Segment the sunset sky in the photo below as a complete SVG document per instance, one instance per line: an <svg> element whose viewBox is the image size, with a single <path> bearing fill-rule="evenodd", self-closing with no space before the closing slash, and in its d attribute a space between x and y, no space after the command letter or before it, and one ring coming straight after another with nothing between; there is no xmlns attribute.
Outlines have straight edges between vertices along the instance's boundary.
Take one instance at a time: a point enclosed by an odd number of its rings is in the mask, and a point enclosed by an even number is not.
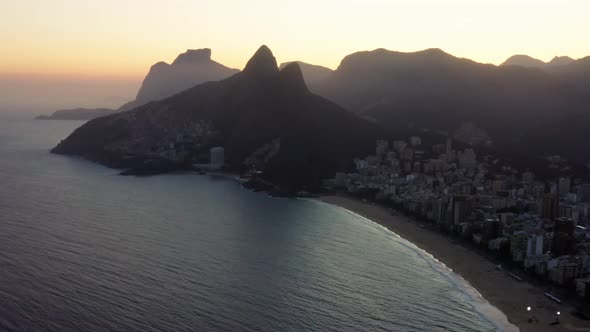
<svg viewBox="0 0 590 332"><path fill-rule="evenodd" d="M80 76L138 79L143 77L151 64L161 60L171 62L177 54L189 48L212 47L214 59L228 66L241 68L260 44L268 44L280 62L296 59L335 68L344 56L355 51L380 48L403 51L414 51L437 46L454 55L497 64L514 54L525 53L547 61L556 55L567 55L577 58L590 54L589 32L590 28L590 0L506 0L502 1L464 0L447 1L433 0L396 1L392 0L321 0L280 1L270 0L230 0L208 1L186 0L110 0L90 1L68 0L20 0L16 1L2 0L0 27L1 51L0 74Z"/></svg>
<svg viewBox="0 0 590 332"><path fill-rule="evenodd" d="M0 112L21 111L37 112L60 108L83 107L117 107L133 98L150 66L159 61L170 62L187 49L209 48L213 49L213 59L225 65L240 69L260 45L267 44L280 62L296 60L336 68L343 57L357 51L381 48L400 51L416 51L429 48L440 48L451 54L487 63L499 64L513 54L527 54L547 61L558 54L579 58L589 55L590 0L578 0L344 0L214 0L87 0L0 0Z"/></svg>

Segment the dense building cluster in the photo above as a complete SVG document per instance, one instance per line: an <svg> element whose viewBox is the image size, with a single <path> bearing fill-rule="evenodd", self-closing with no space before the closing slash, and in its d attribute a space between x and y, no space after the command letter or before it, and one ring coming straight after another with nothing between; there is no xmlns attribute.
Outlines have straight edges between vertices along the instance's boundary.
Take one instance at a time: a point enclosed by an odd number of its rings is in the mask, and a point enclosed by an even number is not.
<svg viewBox="0 0 590 332"><path fill-rule="evenodd" d="M488 155L479 157L473 148L453 149L453 141L449 138L444 143L427 146L420 137L414 136L407 140L377 141L375 154L355 161L356 171L349 173L337 173L334 179L329 181L328 185L353 194L391 205L423 220L429 221L443 232L459 236L518 264L529 273L544 276L555 284L574 287L581 296L590 297L590 287L586 287L590 279L582 278L590 272L590 235L586 227L589 222L590 210L590 185L569 177L563 177L553 181L540 181L529 171L520 172L509 166L500 166L498 159Z"/></svg>
<svg viewBox="0 0 590 332"><path fill-rule="evenodd" d="M209 158L207 152L211 139L216 133L212 124L207 121L195 121L186 123L176 131L164 130L164 134L155 139L146 141L143 136L137 136L132 139L126 144L117 145L117 149L128 154L145 156L147 158L160 159L172 162L179 163L187 161L198 162ZM199 157L199 151L203 155ZM220 155L218 150L216 155Z"/></svg>

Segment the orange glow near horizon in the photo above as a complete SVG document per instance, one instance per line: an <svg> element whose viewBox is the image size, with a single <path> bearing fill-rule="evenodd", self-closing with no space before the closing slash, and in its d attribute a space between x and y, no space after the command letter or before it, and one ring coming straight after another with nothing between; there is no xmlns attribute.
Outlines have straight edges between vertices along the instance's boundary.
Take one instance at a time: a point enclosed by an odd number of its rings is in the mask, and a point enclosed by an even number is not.
<svg viewBox="0 0 590 332"><path fill-rule="evenodd" d="M299 60L336 69L343 56L357 51L384 48L401 51L414 51L436 47L454 55L481 62L499 64L513 54L526 54L548 62L553 56L564 55L579 58L590 54L587 33L590 29L590 1L582 0L524 0L520 1L454 0L447 1L431 0L401 1L390 0L340 1L282 1L260 0L191 1L187 0L149 1L136 0L120 1L110 0L90 1L60 0L48 1L21 0L4 2L0 29L0 76L33 76L115 78L125 80L142 80L152 64L161 61L170 62L187 49L212 48L213 59L227 66L240 69L259 46L265 43L272 49L279 62Z"/></svg>

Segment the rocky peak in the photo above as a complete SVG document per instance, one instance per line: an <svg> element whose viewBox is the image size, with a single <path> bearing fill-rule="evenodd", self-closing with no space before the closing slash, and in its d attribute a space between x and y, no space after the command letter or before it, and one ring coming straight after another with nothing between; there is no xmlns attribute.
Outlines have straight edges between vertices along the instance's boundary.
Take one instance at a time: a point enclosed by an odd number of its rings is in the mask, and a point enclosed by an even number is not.
<svg viewBox="0 0 590 332"><path fill-rule="evenodd" d="M242 72L248 75L255 75L259 77L264 77L271 76L279 72L278 67L275 57L270 49L266 45L262 45L251 58L246 65Z"/></svg>
<svg viewBox="0 0 590 332"><path fill-rule="evenodd" d="M159 72L167 70L170 65L168 63L161 61L151 66L150 71L150 73L157 72Z"/></svg>
<svg viewBox="0 0 590 332"><path fill-rule="evenodd" d="M443 57L449 56L449 54L439 48L431 48L421 51L415 53L422 53L428 55L434 56Z"/></svg>
<svg viewBox="0 0 590 332"><path fill-rule="evenodd" d="M211 49L205 48L206 49L190 50L189 48L185 53L180 54L174 61L172 65L197 63L211 60Z"/></svg>
<svg viewBox="0 0 590 332"><path fill-rule="evenodd" d="M527 55L519 54L509 57L503 64L502 62L501 66L511 65L513 66L532 67L542 67L546 64L544 62L538 59L531 57Z"/></svg>
<svg viewBox="0 0 590 332"><path fill-rule="evenodd" d="M567 56L555 56L551 61L546 64L552 66L557 66L568 65L574 62L575 60Z"/></svg>
<svg viewBox="0 0 590 332"><path fill-rule="evenodd" d="M300 67L297 62L292 62L283 67L283 68L279 73L280 79L284 86L293 91L303 91L307 92L308 90Z"/></svg>

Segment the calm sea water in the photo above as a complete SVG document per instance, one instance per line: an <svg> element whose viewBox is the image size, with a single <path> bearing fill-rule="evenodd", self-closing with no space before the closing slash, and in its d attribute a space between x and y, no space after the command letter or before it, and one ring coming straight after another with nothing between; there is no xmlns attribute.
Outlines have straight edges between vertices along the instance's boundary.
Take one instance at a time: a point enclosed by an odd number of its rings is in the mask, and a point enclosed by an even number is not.
<svg viewBox="0 0 590 332"><path fill-rule="evenodd" d="M345 210L313 201L271 198L264 194L247 191L231 180L191 174L181 174L139 178L118 176L116 171L75 158L53 155L47 151L78 126L81 122L39 121L0 121L0 331L89 331L104 330L127 331L495 331L496 326L476 310L479 305L439 264L402 239L374 224Z"/></svg>

